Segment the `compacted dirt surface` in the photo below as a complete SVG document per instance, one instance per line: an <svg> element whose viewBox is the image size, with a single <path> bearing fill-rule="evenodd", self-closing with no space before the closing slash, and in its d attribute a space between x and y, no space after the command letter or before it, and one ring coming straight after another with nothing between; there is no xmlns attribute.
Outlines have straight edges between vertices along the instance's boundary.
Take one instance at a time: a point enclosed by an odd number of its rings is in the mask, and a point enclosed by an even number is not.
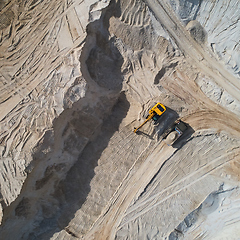
<svg viewBox="0 0 240 240"><path fill-rule="evenodd" d="M217 1L197 0L104 0L52 0L13 1L5 0L0 3L0 189L0 239L98 239L102 240L111 239L239 239L240 229L240 85L239 39L240 29L239 21L240 5L238 0ZM177 119L181 119L188 127L181 137L170 147L165 143L164 136L167 130ZM136 133L132 131L145 120L149 110L158 102L162 103L167 109L156 123L151 120Z"/></svg>

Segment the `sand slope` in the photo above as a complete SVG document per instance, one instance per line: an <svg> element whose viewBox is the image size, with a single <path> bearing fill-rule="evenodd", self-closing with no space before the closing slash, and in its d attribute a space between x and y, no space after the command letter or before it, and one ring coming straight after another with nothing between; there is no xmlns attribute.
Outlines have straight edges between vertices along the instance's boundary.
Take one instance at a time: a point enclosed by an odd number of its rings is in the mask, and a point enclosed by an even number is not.
<svg viewBox="0 0 240 240"><path fill-rule="evenodd" d="M1 5L0 20L0 77L1 91L0 114L1 119L0 174L2 222L0 228L2 239L200 239L238 239L239 209L239 183L240 109L238 69L238 44L232 44L238 37L237 13L232 14L233 5L237 9L238 1L229 0L227 5L212 1L148 1L133 0L99 1L95 0L55 1L4 1ZM171 147L166 145L162 139L163 132L179 117L189 125L187 132ZM167 110L156 125L149 121L136 135L132 129L142 123L149 109L158 101L166 106ZM226 35L231 40L225 41ZM211 26L210 21L217 23ZM231 55L228 62L227 54Z"/></svg>

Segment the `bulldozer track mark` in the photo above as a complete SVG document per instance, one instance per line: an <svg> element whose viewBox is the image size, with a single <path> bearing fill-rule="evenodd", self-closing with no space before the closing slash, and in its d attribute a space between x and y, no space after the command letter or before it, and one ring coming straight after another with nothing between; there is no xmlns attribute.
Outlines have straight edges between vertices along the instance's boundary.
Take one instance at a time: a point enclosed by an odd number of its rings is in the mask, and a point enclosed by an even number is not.
<svg viewBox="0 0 240 240"><path fill-rule="evenodd" d="M153 195L145 200L144 200L137 204L132 207L129 208L129 211L126 212L124 217L123 218L129 214L137 210L138 208L143 206L147 204L147 206L141 211L133 217L129 219L118 227L118 230L122 228L125 225L134 220L140 216L146 213L163 202L167 200L183 190L183 189L187 188L192 185L201 180L209 174L217 170L218 170L218 168L223 166L236 159L235 158L235 157L240 155L240 153L239 148L237 154L235 153L228 153L212 161L200 168L196 171L190 174L186 177L175 183L166 188L157 194ZM166 197L160 199L162 200L158 201L159 198L156 198L162 195L169 190L177 186L188 179L199 173L204 169L207 168L213 164L213 163L217 163L216 165L195 180L191 182L183 187L180 188L176 191L174 191ZM219 160L225 160L225 158L231 156L232 154L233 156L226 161L227 162L223 161L219 163Z"/></svg>
<svg viewBox="0 0 240 240"><path fill-rule="evenodd" d="M94 239L95 234L101 234L101 239L112 239L117 229L118 224L121 222L123 214L126 210L131 202L136 196L136 195L141 193L140 189L146 186L146 185L153 178L148 176L144 181L147 183L143 184L140 180L142 173L148 170L149 174L154 176L156 172L159 168L161 166L158 161L152 161L151 158L146 158L150 160L144 162L134 175L127 177L121 187L119 188L120 192L116 194L111 203L109 201L107 209L94 225L93 227L86 236L86 239ZM152 155L156 157L156 148L162 151L163 144L155 144L148 156ZM168 155L167 159L176 151L172 149L168 149L168 151L163 152ZM166 161L161 159L160 163ZM104 229L99 226L104 226ZM151 165L151 167L148 166ZM132 190L135 189L135 191ZM114 206L114 208L111 207Z"/></svg>

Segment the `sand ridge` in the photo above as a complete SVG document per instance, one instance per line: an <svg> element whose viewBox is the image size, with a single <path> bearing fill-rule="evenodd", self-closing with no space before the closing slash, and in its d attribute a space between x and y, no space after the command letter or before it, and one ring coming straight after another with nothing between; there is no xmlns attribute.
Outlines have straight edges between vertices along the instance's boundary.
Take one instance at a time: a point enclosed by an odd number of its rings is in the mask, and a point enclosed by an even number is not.
<svg viewBox="0 0 240 240"><path fill-rule="evenodd" d="M209 239L233 232L236 240L239 215L231 213L238 207L238 185L240 121L239 116L239 79L224 67L228 63L220 62L217 55L219 39L214 52L209 43L211 27L201 19L208 3L181 1L144 1L136 0L96 1L56 1L4 2L0 15L5 22L0 26L1 36L1 93L1 172L0 176L2 216L0 232L5 239L118 239L191 239L198 237ZM162 140L162 134L178 117L189 125L187 132L170 148ZM155 102L162 102L168 109L156 125L149 121L136 135L132 130L143 122L148 111ZM205 41L197 41L190 35L191 29L201 26L193 22L184 28L191 20L200 21ZM233 1L229 1L229 9L225 8L225 15L230 14ZM211 7L211 14L219 8L219 3ZM212 228L208 227L215 219L219 219ZM232 39L238 35L229 30Z"/></svg>

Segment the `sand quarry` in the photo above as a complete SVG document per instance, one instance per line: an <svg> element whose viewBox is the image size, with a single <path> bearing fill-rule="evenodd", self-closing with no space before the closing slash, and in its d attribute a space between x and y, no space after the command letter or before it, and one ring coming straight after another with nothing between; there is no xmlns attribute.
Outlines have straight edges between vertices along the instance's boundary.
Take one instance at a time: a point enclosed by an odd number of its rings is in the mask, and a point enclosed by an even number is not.
<svg viewBox="0 0 240 240"><path fill-rule="evenodd" d="M0 4L0 202L0 240L79 239L92 240L199 239L240 239L240 24L240 2L236 0L153 0L37 0L2 0ZM162 136L169 125L179 118L189 126L186 132L170 147L165 144ZM149 110L156 102L160 102L168 108L156 125L151 120L136 133L132 130L143 122Z"/></svg>

